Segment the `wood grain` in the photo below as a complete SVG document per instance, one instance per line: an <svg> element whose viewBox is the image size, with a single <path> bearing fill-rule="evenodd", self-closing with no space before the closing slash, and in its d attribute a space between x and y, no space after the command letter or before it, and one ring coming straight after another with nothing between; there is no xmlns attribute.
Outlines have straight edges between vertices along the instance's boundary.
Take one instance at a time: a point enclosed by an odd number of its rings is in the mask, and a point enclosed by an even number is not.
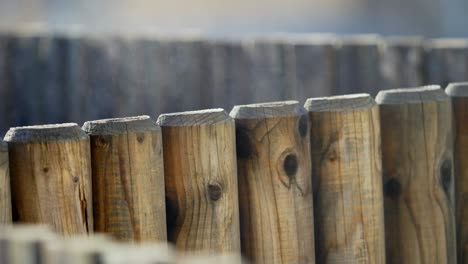
<svg viewBox="0 0 468 264"><path fill-rule="evenodd" d="M310 169L309 128L305 109L296 101L281 102L234 106L230 114L235 119L238 166L242 253L253 263L315 263L314 253L313 220L313 205Z"/></svg>
<svg viewBox="0 0 468 264"><path fill-rule="evenodd" d="M312 175L314 189L316 256L317 263L385 263L384 219L383 210L383 200L381 174L380 131L377 106L372 98L367 94L353 94L353 95L313 98L307 100L305 106L309 113L309 118L311 125L311 141Z"/></svg>
<svg viewBox="0 0 468 264"><path fill-rule="evenodd" d="M8 152L8 148L6 143L0 140L0 225L11 223L12 219L11 204L10 177L9 168Z"/></svg>
<svg viewBox="0 0 468 264"><path fill-rule="evenodd" d="M164 114L158 118L158 123L162 128L163 143L168 233L169 241L175 244L179 251L205 251L210 254L240 253L238 197L235 146L234 121L221 109L211 109L198 111Z"/></svg>
<svg viewBox="0 0 468 264"><path fill-rule="evenodd" d="M454 166L455 198L456 209L455 214L456 220L457 242L457 253L458 263L468 263L468 82L462 83L452 83L447 87L446 92L451 98L454 120Z"/></svg>
<svg viewBox="0 0 468 264"><path fill-rule="evenodd" d="M9 149L13 220L18 222L43 223L51 225L55 231L68 235L92 232L93 223L92 210L91 175L89 137L76 124L70 123L66 124L35 126L11 128L5 137Z"/></svg>
<svg viewBox="0 0 468 264"><path fill-rule="evenodd" d="M379 46L379 56L381 80L381 90L405 87L411 87L418 86L423 84L423 68L424 62L423 39L419 37L390 37L383 39Z"/></svg>
<svg viewBox="0 0 468 264"><path fill-rule="evenodd" d="M82 128L90 135L91 147L91 158L93 190L94 231L108 233L118 240L129 241L167 241L166 222L163 161L161 130L149 116L138 116L134 117L98 120L86 122Z"/></svg>
<svg viewBox="0 0 468 264"><path fill-rule="evenodd" d="M455 208L453 163L452 110L449 98L439 86L428 86L414 88L390 90L380 92L375 100L379 103L382 138L382 148L386 243L387 263L456 263L455 226Z"/></svg>

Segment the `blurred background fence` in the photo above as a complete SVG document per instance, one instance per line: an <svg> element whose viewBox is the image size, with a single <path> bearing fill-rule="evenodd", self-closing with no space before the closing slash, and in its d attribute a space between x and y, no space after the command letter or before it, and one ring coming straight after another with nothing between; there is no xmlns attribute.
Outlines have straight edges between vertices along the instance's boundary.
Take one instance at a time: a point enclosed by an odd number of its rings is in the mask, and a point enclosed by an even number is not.
<svg viewBox="0 0 468 264"><path fill-rule="evenodd" d="M146 114L157 117L160 113L218 107L230 110L232 105L290 99L302 100L311 97L367 92L373 95L383 89L417 86L425 84L438 84L445 86L450 82L468 80L468 43L462 39L447 39L431 40L414 37L385 38L374 35L361 35L338 37L333 35L289 34L271 34L267 37L231 38L215 38L194 34L150 35L62 33L49 33L38 30L13 30L0 33L0 134L6 133L7 127L71 121L81 123L87 120L124 116Z"/></svg>

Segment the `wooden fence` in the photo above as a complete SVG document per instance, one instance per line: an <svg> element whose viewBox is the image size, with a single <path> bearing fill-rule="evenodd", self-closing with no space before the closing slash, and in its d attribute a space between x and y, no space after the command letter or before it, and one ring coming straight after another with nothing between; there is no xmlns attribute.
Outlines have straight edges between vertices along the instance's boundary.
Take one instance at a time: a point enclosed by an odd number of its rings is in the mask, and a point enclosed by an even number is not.
<svg viewBox="0 0 468 264"><path fill-rule="evenodd" d="M86 263L148 263L143 259L168 258L169 250L163 250L153 254L144 246L117 246L99 242L101 238L79 238L87 233L104 232L120 242L171 243L180 257L164 261L175 264L183 255L185 263L197 263L190 255L199 251L212 256L217 263L240 263L240 254L253 263L463 263L467 261L466 235L468 222L466 196L468 125L468 83L451 83L445 91L436 85L380 91L374 100L368 93L308 98L304 106L295 100L234 106L229 115L222 108L163 114L155 121L147 116L88 121L82 128L72 123L11 128L5 137L8 152L2 147L0 167L0 218L4 224L15 222L48 224L55 231L70 238L64 240L50 239L40 231L5 228L0 233L0 252L6 263L38 263L24 260L25 252L38 246L44 256L58 254L63 257L45 263L63 263L86 256ZM224 262L214 255L230 255ZM141 256L141 261L130 256ZM131 260L123 261L127 255Z"/></svg>
<svg viewBox="0 0 468 264"><path fill-rule="evenodd" d="M0 38L0 134L4 134L9 127L42 124L46 123L81 122L97 119L147 114L158 116L162 113L219 107L230 110L235 104L244 104L283 100L304 100L304 98L364 92L375 96L379 90L401 87L411 87L429 84L439 84L445 87L450 82L464 81L468 79L468 42L464 40L425 40L416 37L394 38L384 38L373 35L342 37L331 35L281 35L241 40L225 39L211 39L195 36L166 37L162 36L99 36L95 35L35 32L2 32Z"/></svg>

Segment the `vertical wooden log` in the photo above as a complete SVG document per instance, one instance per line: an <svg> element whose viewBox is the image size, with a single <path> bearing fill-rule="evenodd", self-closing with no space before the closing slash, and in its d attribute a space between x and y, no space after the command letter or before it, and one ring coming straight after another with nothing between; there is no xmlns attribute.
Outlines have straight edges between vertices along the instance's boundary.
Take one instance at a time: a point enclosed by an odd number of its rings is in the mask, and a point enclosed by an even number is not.
<svg viewBox="0 0 468 264"><path fill-rule="evenodd" d="M208 104L214 107L222 107L226 109L230 109L236 104L249 102L251 100L249 92L251 84L250 79L251 72L248 67L248 57L240 41L224 40L219 40L215 41L210 41L207 45L209 52L209 81L210 92L206 96L210 98Z"/></svg>
<svg viewBox="0 0 468 264"><path fill-rule="evenodd" d="M286 36L286 64L285 68L286 73L292 80L286 88L286 98L291 99L303 100L305 98L331 95L336 90L337 82L337 53L336 46L337 38L331 35L305 35L301 36Z"/></svg>
<svg viewBox="0 0 468 264"><path fill-rule="evenodd" d="M242 252L250 260L254 263L315 263L314 252L313 202L310 170L309 127L305 110L295 101L280 102L235 106L230 115L236 120L236 136L238 165Z"/></svg>
<svg viewBox="0 0 468 264"><path fill-rule="evenodd" d="M465 39L437 39L426 42L425 50L425 65L424 82L430 84L438 84L445 88L450 82L462 82L468 80L468 41Z"/></svg>
<svg viewBox="0 0 468 264"><path fill-rule="evenodd" d="M168 233L169 240L175 244L178 250L185 251L201 250L211 254L240 253L237 177L235 147L234 122L222 109L211 109L198 111L164 114L159 117L158 122L162 129L166 194Z"/></svg>
<svg viewBox="0 0 468 264"><path fill-rule="evenodd" d="M382 148L386 243L387 263L456 263L455 228L455 215L453 172L452 111L449 98L439 86L427 86L415 88L381 91L375 100L379 103L382 138Z"/></svg>
<svg viewBox="0 0 468 264"><path fill-rule="evenodd" d="M51 225L55 231L68 235L92 232L93 223L91 189L91 174L89 140L88 136L74 123L65 124L10 128L4 140L8 142L10 165L10 171L13 217L14 221L34 223L45 223Z"/></svg>
<svg viewBox="0 0 468 264"><path fill-rule="evenodd" d="M8 148L7 144L0 140L0 225L11 223L12 219L11 204L10 177L9 169Z"/></svg>
<svg viewBox="0 0 468 264"><path fill-rule="evenodd" d="M454 165L455 199L456 209L455 214L456 220L457 242L457 253L458 263L468 263L468 161L468 88L468 82L462 83L453 83L448 86L446 92L451 98L455 126L454 135Z"/></svg>
<svg viewBox="0 0 468 264"><path fill-rule="evenodd" d="M91 147L91 158L93 190L94 231L108 233L117 239L127 241L166 241L166 218L165 207L163 159L161 134L161 130L149 116L139 116L126 118L108 119L86 122L82 128L90 135Z"/></svg>
<svg viewBox="0 0 468 264"><path fill-rule="evenodd" d="M243 47L247 57L247 66L250 70L250 90L249 88L250 101L256 103L282 100L286 100L286 90L292 86L287 84L285 64L285 45L278 39L264 39L255 39L251 41L245 42Z"/></svg>
<svg viewBox="0 0 468 264"><path fill-rule="evenodd" d="M317 263L385 263L384 225L382 184L381 177L380 132L377 106L372 98L367 94L355 94L351 95L307 99L305 106L308 111L311 125L311 141L312 175L314 190L316 254Z"/></svg>
<svg viewBox="0 0 468 264"><path fill-rule="evenodd" d="M378 44L380 40L376 35L358 35L351 37L343 38L341 42L338 46L338 87L334 94L346 94L364 92L373 95L377 94L380 88Z"/></svg>
<svg viewBox="0 0 468 264"><path fill-rule="evenodd" d="M423 85L423 61L424 57L423 46L423 39L418 37L392 37L383 39L379 46L379 54L381 81L381 89L393 89L403 87L413 87Z"/></svg>

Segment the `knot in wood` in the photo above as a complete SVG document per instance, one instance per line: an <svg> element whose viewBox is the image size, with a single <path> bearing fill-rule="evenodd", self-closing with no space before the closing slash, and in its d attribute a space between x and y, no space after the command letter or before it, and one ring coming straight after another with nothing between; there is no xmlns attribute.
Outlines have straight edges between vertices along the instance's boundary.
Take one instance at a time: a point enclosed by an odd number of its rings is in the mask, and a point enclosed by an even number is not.
<svg viewBox="0 0 468 264"><path fill-rule="evenodd" d="M220 199L222 195L222 188L220 184L216 183L212 183L208 184L208 194L211 200L216 201Z"/></svg>
<svg viewBox="0 0 468 264"><path fill-rule="evenodd" d="M444 160L440 168L440 178L441 184L443 188L446 193L449 193L452 180L452 164L450 159L445 159L447 160Z"/></svg>
<svg viewBox="0 0 468 264"><path fill-rule="evenodd" d="M402 187L400 182L395 178L391 178L385 183L384 188L384 192L385 196L395 199L399 197L401 195L402 191Z"/></svg>
<svg viewBox="0 0 468 264"><path fill-rule="evenodd" d="M295 176L295 173L296 175L298 169L298 165L297 156L294 154L289 154L285 157L283 165L284 169L284 170L289 177Z"/></svg>

